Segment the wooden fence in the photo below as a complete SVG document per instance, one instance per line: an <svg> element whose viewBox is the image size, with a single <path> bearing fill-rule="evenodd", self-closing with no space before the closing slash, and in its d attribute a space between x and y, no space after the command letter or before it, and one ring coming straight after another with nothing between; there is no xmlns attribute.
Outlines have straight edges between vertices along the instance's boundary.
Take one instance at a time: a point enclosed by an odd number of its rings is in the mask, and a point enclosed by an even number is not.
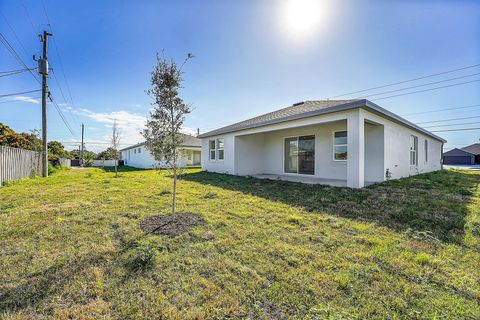
<svg viewBox="0 0 480 320"><path fill-rule="evenodd" d="M33 151L15 148L0 146L0 186L4 184L5 181L23 178L32 177L36 175L41 175L41 152L37 152Z"/></svg>

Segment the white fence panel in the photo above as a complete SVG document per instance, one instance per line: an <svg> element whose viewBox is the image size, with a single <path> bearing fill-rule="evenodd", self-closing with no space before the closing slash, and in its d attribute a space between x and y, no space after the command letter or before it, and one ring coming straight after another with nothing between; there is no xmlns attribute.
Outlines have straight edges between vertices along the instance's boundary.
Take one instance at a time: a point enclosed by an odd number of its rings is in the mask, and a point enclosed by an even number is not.
<svg viewBox="0 0 480 320"><path fill-rule="evenodd" d="M41 174L41 152L38 152L22 149L0 146L0 187L6 181L30 177L36 176Z"/></svg>
<svg viewBox="0 0 480 320"><path fill-rule="evenodd" d="M111 166L115 166L115 161L117 160L93 160L93 162L92 166L97 167L102 167L106 166L110 167Z"/></svg>

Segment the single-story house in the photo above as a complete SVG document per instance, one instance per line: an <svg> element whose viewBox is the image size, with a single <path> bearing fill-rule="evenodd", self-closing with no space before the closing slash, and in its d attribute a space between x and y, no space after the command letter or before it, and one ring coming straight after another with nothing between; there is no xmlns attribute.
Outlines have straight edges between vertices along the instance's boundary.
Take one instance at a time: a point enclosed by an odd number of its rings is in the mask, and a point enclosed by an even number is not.
<svg viewBox="0 0 480 320"><path fill-rule="evenodd" d="M455 148L444 153L443 156L443 164L462 164L467 165L480 164L480 143L476 143L462 148Z"/></svg>
<svg viewBox="0 0 480 320"><path fill-rule="evenodd" d="M166 163L156 161L151 153L146 147L144 142L142 142L120 150L122 160L124 160L124 165L145 169L158 168L164 168ZM178 167L199 167L201 164L201 140L193 136L185 134L181 134L184 136L184 141L181 148L181 156L178 162Z"/></svg>
<svg viewBox="0 0 480 320"><path fill-rule="evenodd" d="M461 164L468 165L475 164L475 154L463 150L461 149L455 148L453 149L448 151L443 154L443 164L447 165L452 164Z"/></svg>
<svg viewBox="0 0 480 320"><path fill-rule="evenodd" d="M434 134L365 99L353 99L351 100L332 100L306 101L272 112L199 135L202 140L202 169L207 171L230 174L255 176L261 178L280 179L311 183L319 183L360 188L368 184L442 169L442 150L445 140Z"/></svg>
<svg viewBox="0 0 480 320"><path fill-rule="evenodd" d="M462 148L460 149L467 152L469 152L475 155L475 164L480 164L480 143L476 143Z"/></svg>

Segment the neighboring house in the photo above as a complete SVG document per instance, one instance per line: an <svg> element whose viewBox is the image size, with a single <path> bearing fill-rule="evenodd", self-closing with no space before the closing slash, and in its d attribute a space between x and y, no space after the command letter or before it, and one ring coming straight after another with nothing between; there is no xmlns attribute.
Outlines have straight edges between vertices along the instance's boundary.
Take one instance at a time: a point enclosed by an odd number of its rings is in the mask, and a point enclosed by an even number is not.
<svg viewBox="0 0 480 320"><path fill-rule="evenodd" d="M149 169L158 167L163 168L165 167L165 162L160 163L154 159L153 155L149 152L144 143L139 143L123 149L121 150L121 157L125 165L126 165L138 168ZM193 136L184 134L184 142L182 145L181 150L182 150L180 159L178 161L178 165L181 167L199 167L201 164L201 140Z"/></svg>
<svg viewBox="0 0 480 320"><path fill-rule="evenodd" d="M480 163L480 143L476 143L462 148L455 148L443 154L443 164L458 164L471 165Z"/></svg>
<svg viewBox="0 0 480 320"><path fill-rule="evenodd" d="M365 99L306 101L288 107L202 134L202 169L208 171L240 175L249 175L265 178L281 179L313 183L321 183L359 188L367 184L441 169L442 150L445 140Z"/></svg>

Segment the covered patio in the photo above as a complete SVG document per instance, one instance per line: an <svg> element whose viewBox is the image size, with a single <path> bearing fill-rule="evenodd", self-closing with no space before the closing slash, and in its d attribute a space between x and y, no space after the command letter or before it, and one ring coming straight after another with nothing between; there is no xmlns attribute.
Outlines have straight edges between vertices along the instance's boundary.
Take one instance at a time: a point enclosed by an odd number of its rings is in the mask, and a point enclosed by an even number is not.
<svg viewBox="0 0 480 320"><path fill-rule="evenodd" d="M235 174L251 176L262 179L280 180L313 184L322 184L340 187L352 187L357 188L377 182L384 181L384 126L371 120L365 119L362 112L350 112L347 117L326 119L321 122L306 124L292 123L291 127L281 128L275 130L263 128L257 132L248 134L239 134L234 137L235 150L234 159Z"/></svg>

